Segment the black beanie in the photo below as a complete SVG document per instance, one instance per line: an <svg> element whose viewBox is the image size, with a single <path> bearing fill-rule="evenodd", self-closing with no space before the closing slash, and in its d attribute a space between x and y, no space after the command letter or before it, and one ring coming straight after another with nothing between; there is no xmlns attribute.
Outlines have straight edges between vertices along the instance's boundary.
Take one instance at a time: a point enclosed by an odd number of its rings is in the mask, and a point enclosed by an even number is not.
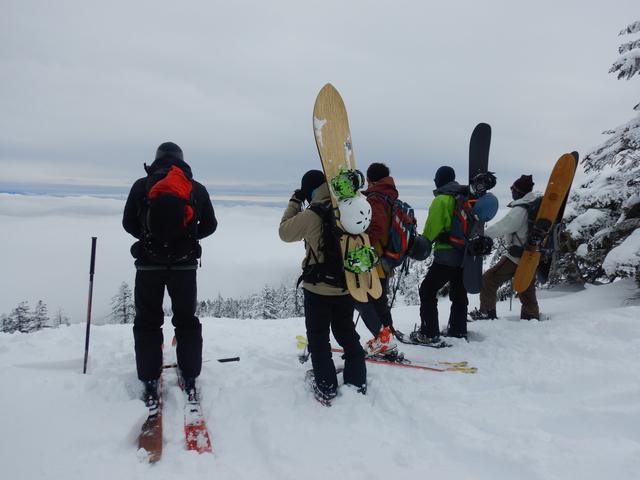
<svg viewBox="0 0 640 480"><path fill-rule="evenodd" d="M301 185L301 189L303 193L304 197L307 202L311 202L312 192L326 182L325 176L323 172L318 170L309 170L302 178Z"/></svg>
<svg viewBox="0 0 640 480"><path fill-rule="evenodd" d="M455 172L453 168L448 166L441 166L437 171L435 175L435 179L434 180L436 188L440 188L450 182L455 180L456 176L455 177Z"/></svg>
<svg viewBox="0 0 640 480"><path fill-rule="evenodd" d="M160 145L157 150L156 155L156 160L167 156L171 156L180 160L184 160L182 151L180 147L174 143L170 142L167 142Z"/></svg>

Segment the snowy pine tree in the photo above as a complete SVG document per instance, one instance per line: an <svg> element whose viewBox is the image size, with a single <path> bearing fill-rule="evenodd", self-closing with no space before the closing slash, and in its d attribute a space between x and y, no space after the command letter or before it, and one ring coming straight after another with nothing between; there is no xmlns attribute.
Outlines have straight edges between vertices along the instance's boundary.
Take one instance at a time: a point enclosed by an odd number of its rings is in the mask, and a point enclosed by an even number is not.
<svg viewBox="0 0 640 480"><path fill-rule="evenodd" d="M62 325L70 326L70 322L68 317L67 317L62 313L63 311L60 307L57 312L53 319L53 328L58 328Z"/></svg>
<svg viewBox="0 0 640 480"><path fill-rule="evenodd" d="M123 282L119 288L118 292L111 300L112 309L110 315L113 320L113 323L122 324L133 323L135 316L135 305L134 305L132 292L129 286L126 282Z"/></svg>
<svg viewBox="0 0 640 480"><path fill-rule="evenodd" d="M10 315L2 315L2 322L1 331L7 333L13 333L17 332L24 333L30 333L38 331L46 327L48 321L46 305L41 300L32 315L27 301L23 301L15 308Z"/></svg>
<svg viewBox="0 0 640 480"><path fill-rule="evenodd" d="M603 144L589 152L582 161L586 173L590 174L572 194L565 216L568 225L567 231L571 235L578 265L587 282L611 281L617 278L635 275L636 283L640 286L640 196L640 113L635 118L613 130L603 132L611 135ZM619 49L620 56L610 69L610 73L618 72L618 78L630 79L640 71L640 38L622 45ZM619 34L640 33L640 21L632 24ZM570 280L577 272L570 272L569 265L577 263L564 261L567 270L561 275ZM633 108L640 112L640 103Z"/></svg>
<svg viewBox="0 0 640 480"><path fill-rule="evenodd" d="M390 295L393 296L393 290L396 290L396 282L400 282L397 288L396 305L398 301L398 296L402 296L404 304L409 306L420 305L419 290L420 285L426 275L430 262L428 261L416 261L410 260L409 271L401 275L399 269L396 273L396 277L389 286Z"/></svg>
<svg viewBox="0 0 640 480"><path fill-rule="evenodd" d="M261 291L261 292L254 297L255 302L252 307L252 318L265 319L274 319L278 318L277 312L278 310L275 299L275 292L273 288L266 284Z"/></svg>
<svg viewBox="0 0 640 480"><path fill-rule="evenodd" d="M47 315L47 306L41 301L39 301L35 308L34 312L31 316L28 328L28 333L35 332L47 327L49 322L49 319Z"/></svg>
<svg viewBox="0 0 640 480"><path fill-rule="evenodd" d="M216 300L212 302L208 301L210 305L210 315L215 318L220 318L224 317L224 299L219 292Z"/></svg>

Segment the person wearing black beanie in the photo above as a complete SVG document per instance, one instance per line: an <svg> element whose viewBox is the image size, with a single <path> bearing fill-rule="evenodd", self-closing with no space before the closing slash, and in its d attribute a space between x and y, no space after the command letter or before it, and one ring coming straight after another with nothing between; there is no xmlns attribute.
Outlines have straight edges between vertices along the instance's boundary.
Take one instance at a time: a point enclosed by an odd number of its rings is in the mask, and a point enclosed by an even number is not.
<svg viewBox="0 0 640 480"><path fill-rule="evenodd" d="M338 381L331 351L330 338L331 332L344 350L344 368L343 375L344 383L355 386L360 393L366 393L366 373L365 354L353 321L354 313L354 299L349 293L343 271L337 273L330 271L325 262L328 255L325 251L324 222L325 214L334 215L332 208L331 197L324 173L318 170L310 170L302 176L301 187L295 191L290 199L282 217L278 231L281 240L288 243L304 241L306 255L302 263L303 273L301 277L304 296L305 323L309 352L311 356L313 379L311 383L316 399L326 405L338 394ZM340 246L336 244L337 248L337 258L342 259ZM309 208L303 209L304 201L309 203Z"/></svg>
<svg viewBox="0 0 640 480"><path fill-rule="evenodd" d="M434 180L436 188L422 235L433 249L434 258L419 289L420 303L420 326L409 335L412 342L435 346L442 343L441 335L459 338L467 338L467 313L468 301L467 292L463 282L462 252L452 246L448 241L452 226L456 200L455 195L468 195L468 188L455 181L455 172L452 167L442 166L437 170ZM443 332L439 331L438 292L449 282L449 295L451 303L448 326ZM405 336L396 330L396 337Z"/></svg>
<svg viewBox="0 0 640 480"><path fill-rule="evenodd" d="M321 185L326 182L326 178L324 173L319 170L310 170L303 175L301 182L301 186L300 191L303 199L310 203L312 198L313 192Z"/></svg>
<svg viewBox="0 0 640 480"><path fill-rule="evenodd" d="M155 158L156 160L161 158L170 156L180 160L184 160L183 153L179 146L172 142L165 142L158 147Z"/></svg>
<svg viewBox="0 0 640 480"><path fill-rule="evenodd" d="M455 181L456 176L453 168L449 166L441 166L437 171L435 175L434 181L436 188L440 188L453 181Z"/></svg>
<svg viewBox="0 0 640 480"><path fill-rule="evenodd" d="M125 205L122 223L125 230L138 240L130 250L136 260L135 295L136 312L133 327L137 374L144 387L144 399L151 412L158 407L158 387L162 366L163 325L164 321L163 304L165 288L171 298L173 313L172 321L177 341L177 359L180 366L185 388L190 398L197 399L196 379L201 372L202 358L202 343L201 324L195 313L197 286L196 271L200 254L199 240L213 234L217 227L217 222L209 194L204 186L193 179L191 169L185 161L181 148L173 142L166 142L157 147L155 159L151 165L143 164L148 176L139 179L133 184ZM160 238L159 233L168 235Z"/></svg>

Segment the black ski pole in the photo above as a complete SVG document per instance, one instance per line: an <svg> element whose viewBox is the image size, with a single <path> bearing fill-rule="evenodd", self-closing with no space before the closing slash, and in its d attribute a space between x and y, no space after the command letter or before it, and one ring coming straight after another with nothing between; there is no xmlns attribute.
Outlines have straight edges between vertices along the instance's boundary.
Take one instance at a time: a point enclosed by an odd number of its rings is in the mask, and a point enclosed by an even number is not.
<svg viewBox="0 0 640 480"><path fill-rule="evenodd" d="M513 286L513 278L510 283L510 288L509 292L510 298L510 311L512 311L512 305L514 293Z"/></svg>
<svg viewBox="0 0 640 480"><path fill-rule="evenodd" d="M84 355L83 374L86 374L87 370L88 356L90 334L91 316L92 301L93 283L93 278L95 270L95 261L96 247L97 237L92 237L91 259L90 264L90 273L89 292L88 299L87 320L86 329L85 350Z"/></svg>
<svg viewBox="0 0 640 480"><path fill-rule="evenodd" d="M403 273L408 274L409 270L409 259L405 258L399 270L398 278L395 279L392 298L390 304L390 308L393 308L395 301L397 292L399 288L401 279Z"/></svg>

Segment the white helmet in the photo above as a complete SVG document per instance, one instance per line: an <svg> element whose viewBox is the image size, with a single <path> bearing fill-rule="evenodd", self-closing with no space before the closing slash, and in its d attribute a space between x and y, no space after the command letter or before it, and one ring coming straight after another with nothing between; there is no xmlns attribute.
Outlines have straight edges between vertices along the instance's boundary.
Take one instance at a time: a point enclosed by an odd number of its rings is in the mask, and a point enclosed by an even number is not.
<svg viewBox="0 0 640 480"><path fill-rule="evenodd" d="M338 200L338 208L340 215L340 220L346 232L353 235L357 235L366 231L370 224L372 215L370 204L361 196L352 197Z"/></svg>

